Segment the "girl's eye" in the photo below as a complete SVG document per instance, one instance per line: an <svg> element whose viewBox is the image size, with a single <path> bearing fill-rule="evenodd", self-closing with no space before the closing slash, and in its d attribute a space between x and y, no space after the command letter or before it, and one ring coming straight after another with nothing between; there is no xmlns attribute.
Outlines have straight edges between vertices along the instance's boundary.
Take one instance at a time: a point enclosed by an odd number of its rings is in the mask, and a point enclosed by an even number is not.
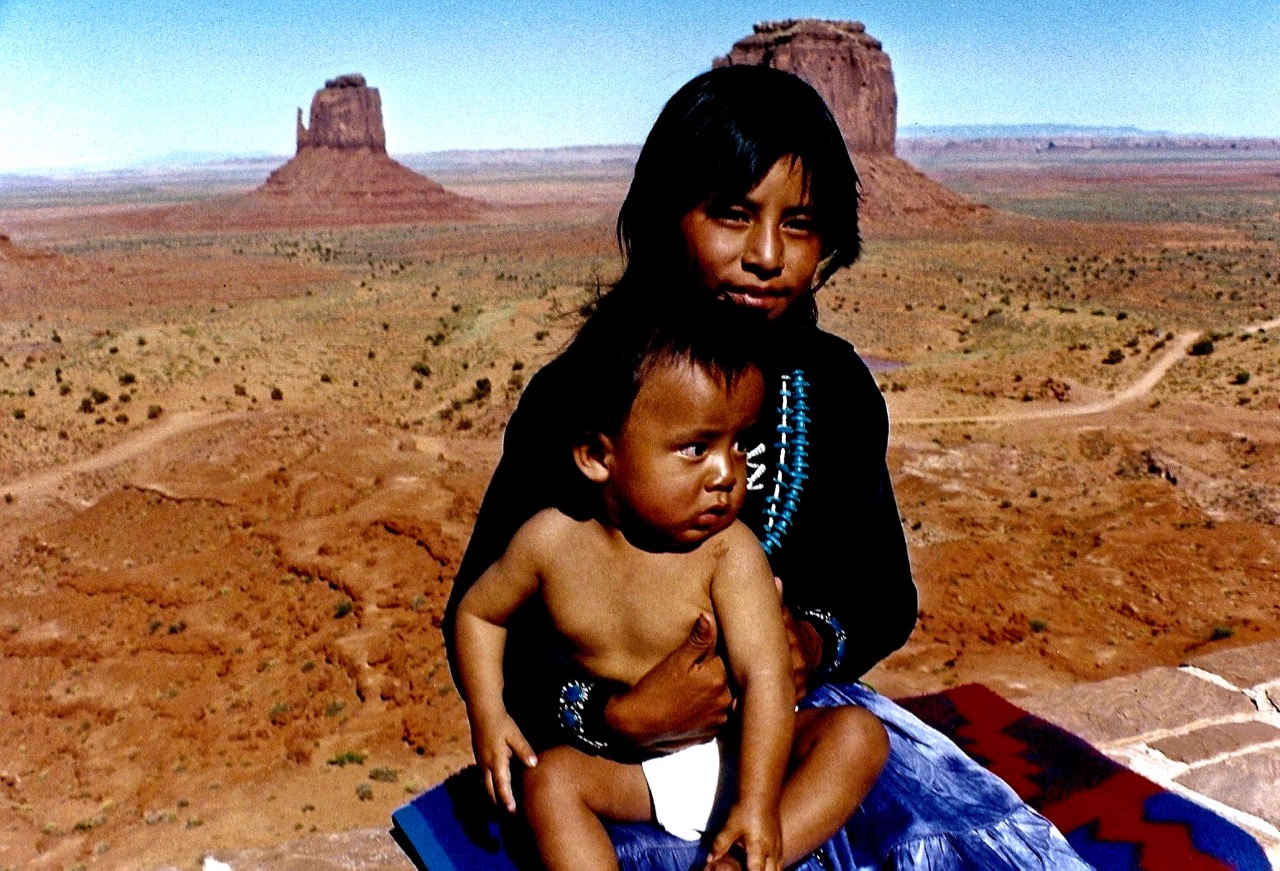
<svg viewBox="0 0 1280 871"><path fill-rule="evenodd" d="M799 215L788 218L784 223L784 227L793 232L809 234L815 233L817 225L812 216L806 215Z"/></svg>
<svg viewBox="0 0 1280 871"><path fill-rule="evenodd" d="M713 204L707 205L707 214L715 220L733 223L750 221L750 213L745 207L735 204Z"/></svg>
<svg viewBox="0 0 1280 871"><path fill-rule="evenodd" d="M678 453L682 456L693 458L698 458L704 455L708 449L706 443L692 443L679 448Z"/></svg>

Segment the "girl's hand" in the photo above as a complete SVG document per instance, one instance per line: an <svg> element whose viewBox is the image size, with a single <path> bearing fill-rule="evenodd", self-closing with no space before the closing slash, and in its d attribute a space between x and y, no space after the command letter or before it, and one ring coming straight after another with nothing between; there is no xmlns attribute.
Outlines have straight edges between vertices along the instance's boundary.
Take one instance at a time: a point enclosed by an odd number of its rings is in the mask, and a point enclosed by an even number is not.
<svg viewBox="0 0 1280 871"><path fill-rule="evenodd" d="M713 841L707 861L707 867L711 868L737 845L746 853L746 871L782 871L782 837L778 809L755 808L737 803L731 810L722 829Z"/></svg>
<svg viewBox="0 0 1280 871"><path fill-rule="evenodd" d="M714 736L727 720L733 701L728 686L725 665L716 652L717 632L714 619L703 613L697 619L687 639L628 690L611 698L606 705L604 714L608 726L638 747L666 752L706 740Z"/></svg>
<svg viewBox="0 0 1280 871"><path fill-rule="evenodd" d="M513 814L517 808L513 790L510 762L513 755L527 767L536 767L537 759L531 747L512 718L504 712L491 724L483 726L473 721L472 726L474 755L482 770L484 784L490 798L496 804L500 804Z"/></svg>

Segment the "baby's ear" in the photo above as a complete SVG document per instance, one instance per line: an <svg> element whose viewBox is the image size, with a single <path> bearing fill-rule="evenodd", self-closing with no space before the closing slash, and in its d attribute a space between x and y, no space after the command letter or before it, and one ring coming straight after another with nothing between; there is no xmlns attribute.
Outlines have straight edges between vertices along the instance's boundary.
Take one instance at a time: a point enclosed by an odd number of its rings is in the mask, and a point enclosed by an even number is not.
<svg viewBox="0 0 1280 871"><path fill-rule="evenodd" d="M602 484L609 480L611 461L613 447L609 437L599 433L593 433L584 436L576 441L573 448L574 460L581 472L593 483Z"/></svg>

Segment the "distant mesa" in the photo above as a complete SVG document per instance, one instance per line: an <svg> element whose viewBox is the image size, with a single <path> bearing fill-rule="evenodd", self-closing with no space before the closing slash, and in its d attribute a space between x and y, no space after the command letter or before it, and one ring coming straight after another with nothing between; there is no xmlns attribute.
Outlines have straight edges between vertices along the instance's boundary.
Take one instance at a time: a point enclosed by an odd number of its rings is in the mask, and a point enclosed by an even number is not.
<svg viewBox="0 0 1280 871"><path fill-rule="evenodd" d="M897 99L890 59L881 42L868 34L862 22L812 19L792 19L755 24L752 34L736 42L728 54L713 61L715 67L734 65L765 65L791 72L811 84L825 99L839 125L862 181L860 215L873 225L886 228L921 223L958 223L988 209L966 200L932 180L896 156Z"/></svg>
<svg viewBox="0 0 1280 871"><path fill-rule="evenodd" d="M299 220L308 215L314 223L377 223L474 217L479 212L479 203L446 190L440 184L405 167L388 156L379 90L369 87L361 74L348 74L327 81L311 100L309 124L304 126L301 107L296 122L297 149L294 158L271 173L257 192L285 217L293 213Z"/></svg>

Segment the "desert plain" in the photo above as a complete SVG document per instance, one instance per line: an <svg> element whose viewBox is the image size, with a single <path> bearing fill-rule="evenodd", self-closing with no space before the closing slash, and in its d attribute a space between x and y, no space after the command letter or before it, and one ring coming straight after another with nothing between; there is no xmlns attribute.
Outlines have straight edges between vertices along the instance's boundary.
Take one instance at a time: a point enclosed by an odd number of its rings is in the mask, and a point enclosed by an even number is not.
<svg viewBox="0 0 1280 871"><path fill-rule="evenodd" d="M392 809L470 761L465 713L445 666L439 619L509 415L528 377L570 339L583 311L620 271L612 224L629 180L633 148L455 157L425 166L447 188L484 204L469 220L337 226L187 224L165 209L241 193L262 181L253 166L219 174L206 169L4 184L0 193L0 377L0 866L7 868L195 868L210 850L273 844L305 834L387 824ZM941 216L907 213L867 222L865 255L819 293L822 323L873 360L893 420L889 460L922 601L912 640L867 676L880 692L901 697L977 680L1010 697L1181 662L1189 654L1280 637L1280 146L1081 144L1077 147L907 141L900 149L917 167L982 208ZM876 583L836 565L832 582Z"/></svg>

